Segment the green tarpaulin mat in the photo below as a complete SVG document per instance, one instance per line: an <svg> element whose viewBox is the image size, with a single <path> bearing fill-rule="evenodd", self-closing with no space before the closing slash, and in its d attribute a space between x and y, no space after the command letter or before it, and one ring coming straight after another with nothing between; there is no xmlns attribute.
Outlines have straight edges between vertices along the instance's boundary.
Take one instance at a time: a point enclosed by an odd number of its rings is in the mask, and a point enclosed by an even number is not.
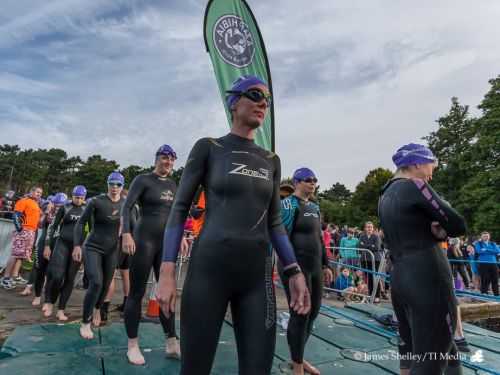
<svg viewBox="0 0 500 375"><path fill-rule="evenodd" d="M0 374L23 375L96 375L103 374L102 369L102 360L97 357L74 352L67 352L63 353L31 353L25 354L15 357L11 357L0 361Z"/></svg>

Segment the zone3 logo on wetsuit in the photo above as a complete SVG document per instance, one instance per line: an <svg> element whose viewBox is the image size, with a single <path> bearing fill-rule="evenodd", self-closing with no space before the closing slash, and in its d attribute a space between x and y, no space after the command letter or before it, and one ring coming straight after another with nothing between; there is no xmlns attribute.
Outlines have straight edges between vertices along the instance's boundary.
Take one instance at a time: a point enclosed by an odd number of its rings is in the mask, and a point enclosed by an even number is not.
<svg viewBox="0 0 500 375"><path fill-rule="evenodd" d="M251 177L265 179L265 180L269 180L269 170L263 168L259 168L259 170L254 170L247 168L247 164L232 163L232 164L237 166L237 167L230 171L229 174L237 174Z"/></svg>

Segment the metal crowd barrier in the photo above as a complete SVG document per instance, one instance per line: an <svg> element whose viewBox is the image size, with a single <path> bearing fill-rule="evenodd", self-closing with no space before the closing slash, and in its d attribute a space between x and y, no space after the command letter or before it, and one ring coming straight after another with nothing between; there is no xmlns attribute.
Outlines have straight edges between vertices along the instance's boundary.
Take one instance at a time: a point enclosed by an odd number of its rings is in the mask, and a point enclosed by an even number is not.
<svg viewBox="0 0 500 375"><path fill-rule="evenodd" d="M11 253L12 239L13 234L15 229L15 227L12 220L8 219L0 218L0 269L3 269L6 265Z"/></svg>

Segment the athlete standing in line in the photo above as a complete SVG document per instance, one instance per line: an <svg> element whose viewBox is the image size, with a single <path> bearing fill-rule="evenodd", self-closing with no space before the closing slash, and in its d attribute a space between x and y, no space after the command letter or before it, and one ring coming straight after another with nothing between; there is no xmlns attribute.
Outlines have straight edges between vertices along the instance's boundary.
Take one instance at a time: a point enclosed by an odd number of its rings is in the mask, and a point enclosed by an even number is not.
<svg viewBox="0 0 500 375"><path fill-rule="evenodd" d="M457 237L465 233L464 219L427 184L431 179L437 162L431 151L425 145L409 144L398 149L393 158L397 171L394 178L387 183L382 192L379 203L379 216L393 267L391 274L391 294L392 302L399 324L399 333L402 340L399 349L401 356L400 367L402 375L440 375L446 370L446 374L461 374L462 370L453 339L457 318L457 304L454 292L452 273L445 254L438 245L446 236ZM436 358L432 358L428 353L435 353ZM421 360L411 361L418 356ZM451 360L446 361L447 355Z"/></svg>
<svg viewBox="0 0 500 375"><path fill-rule="evenodd" d="M308 168L300 168L294 172L293 181L295 188L294 193L281 201L281 211L283 223L292 243L299 266L304 274L311 298L311 309L309 313L304 315L298 314L290 308L290 318L287 330L287 338L291 355L294 375L302 375L306 372L310 374L319 375L320 371L303 358L305 346L313 328L313 324L320 310L324 284L331 285L333 275L329 265L321 229L321 217L319 206L309 199L315 194L317 179L313 171ZM280 262L278 267L288 300L290 299L289 281Z"/></svg>
<svg viewBox="0 0 500 375"><path fill-rule="evenodd" d="M176 183L169 177L172 172L177 155L169 145L163 145L157 151L155 157L155 167L152 173L143 174L136 177L131 184L128 195L122 210L122 231L123 251L131 255L130 274L131 289L124 310L124 318L128 339L128 346L127 357L130 363L137 365L145 364L145 360L140 350L138 339L138 330L141 313L141 304L152 267L155 276L158 281L162 257L162 241L165 228L177 188ZM166 339L166 355L172 357L180 357L180 350L177 340L175 326L175 313L168 317L160 310L160 320ZM132 235L131 224L131 212L136 203L139 205L141 214Z"/></svg>
<svg viewBox="0 0 500 375"><path fill-rule="evenodd" d="M254 144L255 131L263 124L270 101L268 86L260 79L252 76L245 76L238 79L228 93L227 103L232 115L232 128L230 133L218 139L204 138L197 141L189 155L165 231L162 263L157 297L164 312L173 315L175 311L176 291L175 266L186 218L198 187L202 185L206 195L205 223L192 251L190 263L182 294L181 317L181 375L208 375L211 370L221 328L229 303L238 349L239 373L243 375L268 374L272 365L275 343L276 304L272 280L272 253L269 246L272 241L290 281L291 307L300 314L306 314L310 308L310 300L304 277L296 261L293 250L281 221L279 190L281 170L280 160L277 155Z"/></svg>
<svg viewBox="0 0 500 375"><path fill-rule="evenodd" d="M118 172L113 172L107 177L108 192L93 198L89 201L82 215L75 225L73 259L77 262L81 262L83 257L85 273L88 280L88 288L83 303L83 313L80 334L84 339L90 339L94 337L91 327L91 321L97 328L101 322L100 309L114 274L118 255L118 242L120 226L120 212L124 201L120 195L125 182L123 176ZM84 243L84 227L89 221L91 225L91 230Z"/></svg>
<svg viewBox="0 0 500 375"><path fill-rule="evenodd" d="M78 185L73 188L71 201L60 208L50 226L46 237L44 255L51 258L47 269L47 280L45 290L45 303L43 309L44 317L51 317L53 310L53 306L59 296L59 301L58 310L56 314L57 319L61 321L69 320L64 311L73 290L74 282L77 273L80 268L81 263L73 260L72 256L75 225L82 215L85 208L85 200L87 192L86 188L82 185ZM52 252L49 244L56 242Z"/></svg>

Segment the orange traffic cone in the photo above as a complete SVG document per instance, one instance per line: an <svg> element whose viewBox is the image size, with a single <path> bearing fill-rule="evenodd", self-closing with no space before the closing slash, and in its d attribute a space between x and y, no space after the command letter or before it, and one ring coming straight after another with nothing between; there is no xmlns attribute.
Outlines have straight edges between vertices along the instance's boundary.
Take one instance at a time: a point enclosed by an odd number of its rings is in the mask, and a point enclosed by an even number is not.
<svg viewBox="0 0 500 375"><path fill-rule="evenodd" d="M147 309L146 316L152 318L157 318L159 317L160 309L158 302L157 302L155 294L157 285L153 277L153 282L149 296L148 306Z"/></svg>

